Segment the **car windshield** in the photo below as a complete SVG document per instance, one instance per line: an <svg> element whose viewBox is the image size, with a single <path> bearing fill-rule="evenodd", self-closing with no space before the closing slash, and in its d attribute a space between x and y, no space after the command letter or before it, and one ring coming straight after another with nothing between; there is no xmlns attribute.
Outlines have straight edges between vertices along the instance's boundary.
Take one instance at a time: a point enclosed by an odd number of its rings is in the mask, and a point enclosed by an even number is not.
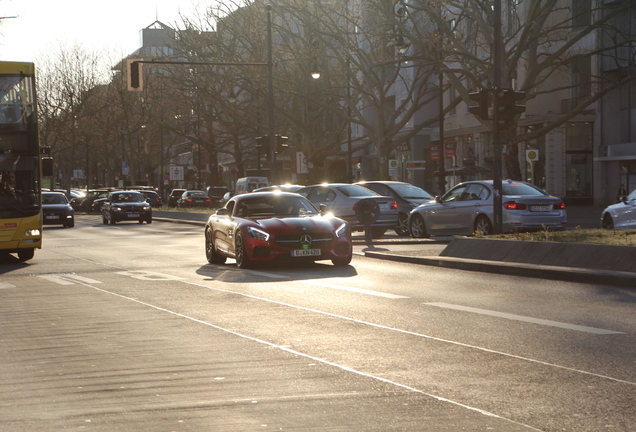
<svg viewBox="0 0 636 432"><path fill-rule="evenodd" d="M636 200L636 189L635 189L627 196L626 201L629 201Z"/></svg>
<svg viewBox="0 0 636 432"><path fill-rule="evenodd" d="M56 194L44 194L42 195L43 203L44 205L53 204L66 204L69 202L68 201L64 195Z"/></svg>
<svg viewBox="0 0 636 432"><path fill-rule="evenodd" d="M397 183L395 184L391 184L391 186L398 195L406 199L434 199L434 197L424 190L416 186L409 184L403 184Z"/></svg>
<svg viewBox="0 0 636 432"><path fill-rule="evenodd" d="M122 194L117 194L113 196L112 201L117 202L144 202L145 198L144 197L141 193L120 193Z"/></svg>
<svg viewBox="0 0 636 432"><path fill-rule="evenodd" d="M374 196L378 196L379 194L367 188L357 185L343 185L335 188L339 191L344 195L348 197L353 197Z"/></svg>
<svg viewBox="0 0 636 432"><path fill-rule="evenodd" d="M547 193L540 189L532 185L526 183L516 182L502 182L502 191L503 195L514 196L547 196Z"/></svg>
<svg viewBox="0 0 636 432"><path fill-rule="evenodd" d="M235 210L235 215L239 217L301 217L314 215L318 214L314 206L306 199L300 196L271 195L262 197L254 197L241 200Z"/></svg>

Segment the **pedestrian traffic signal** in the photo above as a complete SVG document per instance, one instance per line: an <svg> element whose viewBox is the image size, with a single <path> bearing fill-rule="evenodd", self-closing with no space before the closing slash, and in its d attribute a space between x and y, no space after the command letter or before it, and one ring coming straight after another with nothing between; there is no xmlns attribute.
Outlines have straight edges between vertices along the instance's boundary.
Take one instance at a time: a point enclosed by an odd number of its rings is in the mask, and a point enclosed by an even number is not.
<svg viewBox="0 0 636 432"><path fill-rule="evenodd" d="M477 102L477 105L469 106L469 112L475 115L483 120L488 120L491 118L489 114L490 102L490 91L487 89L483 89L478 92L473 92L469 94L470 100Z"/></svg>

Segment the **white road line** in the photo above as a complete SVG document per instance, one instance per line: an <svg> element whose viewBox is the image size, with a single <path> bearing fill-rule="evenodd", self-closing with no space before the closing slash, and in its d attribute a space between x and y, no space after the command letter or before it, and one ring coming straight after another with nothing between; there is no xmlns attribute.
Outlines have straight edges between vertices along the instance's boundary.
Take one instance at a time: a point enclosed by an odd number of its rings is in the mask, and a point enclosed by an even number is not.
<svg viewBox="0 0 636 432"><path fill-rule="evenodd" d="M620 332L566 323L541 319L525 316L506 313L482 309L451 304L438 302L425 303L425 304L431 306L462 311L501 318L518 321L566 329L602 335L615 334L625 334L624 332Z"/></svg>
<svg viewBox="0 0 636 432"><path fill-rule="evenodd" d="M386 293L358 288L334 284L327 282L318 281L312 280L307 281L307 283L323 287L359 293L381 297L393 299L403 299L408 297Z"/></svg>
<svg viewBox="0 0 636 432"><path fill-rule="evenodd" d="M99 281L81 276L74 274L66 274L62 275L64 278L68 278L82 282L89 283L89 284L93 283L94 284L102 283L103 282Z"/></svg>
<svg viewBox="0 0 636 432"><path fill-rule="evenodd" d="M103 282L92 279L73 274L58 274L54 275L39 275L38 277L60 285L72 285L76 282L80 282L90 284L98 284Z"/></svg>
<svg viewBox="0 0 636 432"><path fill-rule="evenodd" d="M60 285L71 285L75 284L75 283L65 279L58 275L39 275L38 277Z"/></svg>
<svg viewBox="0 0 636 432"><path fill-rule="evenodd" d="M0 282L0 289L15 288L15 285L10 284L5 282Z"/></svg>

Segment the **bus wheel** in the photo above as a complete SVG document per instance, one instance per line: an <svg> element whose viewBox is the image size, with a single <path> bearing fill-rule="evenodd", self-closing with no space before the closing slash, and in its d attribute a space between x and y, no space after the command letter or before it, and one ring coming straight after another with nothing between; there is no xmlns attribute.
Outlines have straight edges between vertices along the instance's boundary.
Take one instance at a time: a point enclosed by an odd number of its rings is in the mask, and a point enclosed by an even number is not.
<svg viewBox="0 0 636 432"><path fill-rule="evenodd" d="M28 249L20 249L17 254L20 261L26 261L32 259L34 256L35 249L34 248L30 248Z"/></svg>

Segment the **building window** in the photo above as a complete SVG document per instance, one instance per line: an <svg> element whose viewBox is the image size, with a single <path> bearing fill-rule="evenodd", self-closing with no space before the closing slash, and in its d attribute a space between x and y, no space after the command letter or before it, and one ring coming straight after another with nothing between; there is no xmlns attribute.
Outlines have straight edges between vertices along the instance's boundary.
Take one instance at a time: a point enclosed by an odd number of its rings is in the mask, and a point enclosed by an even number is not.
<svg viewBox="0 0 636 432"><path fill-rule="evenodd" d="M573 95L576 100L580 102L581 99L588 97L592 94L591 69L591 57L589 56L575 58L572 64L571 69L573 89Z"/></svg>
<svg viewBox="0 0 636 432"><path fill-rule="evenodd" d="M585 123L575 123L569 124L566 128L566 196L574 198L591 198L593 189L593 167L592 162L593 158L592 143L592 124L587 122Z"/></svg>
<svg viewBox="0 0 636 432"><path fill-rule="evenodd" d="M592 0L571 0L571 7L572 27L583 27L591 25L592 21Z"/></svg>

